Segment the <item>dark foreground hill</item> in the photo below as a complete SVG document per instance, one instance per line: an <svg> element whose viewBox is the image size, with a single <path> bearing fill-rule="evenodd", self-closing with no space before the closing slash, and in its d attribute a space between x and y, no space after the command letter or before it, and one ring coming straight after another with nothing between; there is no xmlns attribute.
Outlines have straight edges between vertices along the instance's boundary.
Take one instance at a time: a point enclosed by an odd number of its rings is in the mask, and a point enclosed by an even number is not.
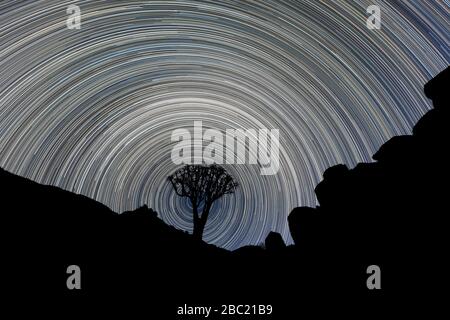
<svg viewBox="0 0 450 320"><path fill-rule="evenodd" d="M4 290L10 298L34 295L32 299L48 301L58 299L78 305L101 298L143 301L153 315L157 312L165 315L154 319L175 319L177 307L186 304L206 305L237 304L273 304L273 319L288 319L285 314L300 314L311 302L327 306L316 311L332 311L332 303L352 310L356 304L374 310L389 305L397 305L402 299L423 301L423 296L434 296L446 280L448 247L447 201L449 164L447 159L449 112L448 86L450 73L448 68L425 86L425 92L435 106L416 125L411 136L395 137L382 146L374 156L375 163L361 164L350 170L341 164L324 172L324 179L315 189L320 206L316 208L295 208L289 217L289 225L296 245L286 247L278 234L270 233L265 248L247 247L231 252L207 244L194 241L190 235L163 223L154 211L145 207L118 215L98 202L51 186L43 186L0 169L1 220ZM73 264L80 266L82 273L82 290L71 290L66 287L67 267ZM366 289L367 269L368 265L378 265L381 269L382 289L377 291Z"/></svg>
<svg viewBox="0 0 450 320"><path fill-rule="evenodd" d="M325 171L322 182L315 189L320 206L316 208L295 208L289 217L290 229L300 256L313 260L321 260L324 256L329 262L337 261L341 272L357 282L347 282L356 286L359 280L351 276L365 270L364 266L374 264L380 267L383 275L382 294L418 300L421 306L426 299L432 296L436 304L447 295L440 291L449 284L445 276L449 269L448 263L449 241L448 205L450 165L448 159L450 116L450 67L425 85L425 95L433 101L434 108L422 117L414 127L412 135L394 137L383 145L373 156L374 163L361 163L351 170L343 165L334 166Z"/></svg>

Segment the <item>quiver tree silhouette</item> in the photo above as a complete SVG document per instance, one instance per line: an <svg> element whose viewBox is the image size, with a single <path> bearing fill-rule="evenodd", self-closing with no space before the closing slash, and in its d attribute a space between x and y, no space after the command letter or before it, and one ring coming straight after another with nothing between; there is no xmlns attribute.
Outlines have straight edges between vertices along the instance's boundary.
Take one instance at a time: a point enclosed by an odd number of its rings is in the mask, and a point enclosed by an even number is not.
<svg viewBox="0 0 450 320"><path fill-rule="evenodd" d="M234 179L223 167L214 164L212 165L186 165L179 169L168 178L177 194L182 197L188 197L191 202L193 210L193 235L196 240L201 240L209 213L213 203L218 199L224 195L233 193L238 186L238 184ZM203 208L200 216L199 209Z"/></svg>

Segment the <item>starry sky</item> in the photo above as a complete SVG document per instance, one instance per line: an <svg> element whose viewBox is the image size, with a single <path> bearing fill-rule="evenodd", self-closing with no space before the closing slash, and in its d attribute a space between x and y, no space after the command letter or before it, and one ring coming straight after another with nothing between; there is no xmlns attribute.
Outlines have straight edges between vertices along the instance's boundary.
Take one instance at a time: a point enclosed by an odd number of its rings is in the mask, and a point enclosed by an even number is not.
<svg viewBox="0 0 450 320"><path fill-rule="evenodd" d="M204 235L205 241L230 249L263 242L269 231L277 231L290 244L287 216L294 207L317 205L314 189L326 168L339 163L353 167L356 163L371 161L371 155L392 136L411 133L412 126L432 106L423 93L423 84L449 65L450 0L409 1L405 0L374 1L277 0L207 1L193 0L159 1L0 1L0 166L14 173L96 199L117 212L134 209L144 204L155 209L166 223L184 230L192 231L192 216L189 200L176 196L166 178L179 167L171 161L171 133L178 128L192 129L193 121L202 120L204 129L280 129L280 171L274 176L261 176L259 165L231 165L225 166L241 185L236 192L216 202L211 211ZM366 7L376 3L381 9L381 30L371 30L366 27ZM77 4L81 10L81 29L68 29L66 25L68 4Z"/></svg>

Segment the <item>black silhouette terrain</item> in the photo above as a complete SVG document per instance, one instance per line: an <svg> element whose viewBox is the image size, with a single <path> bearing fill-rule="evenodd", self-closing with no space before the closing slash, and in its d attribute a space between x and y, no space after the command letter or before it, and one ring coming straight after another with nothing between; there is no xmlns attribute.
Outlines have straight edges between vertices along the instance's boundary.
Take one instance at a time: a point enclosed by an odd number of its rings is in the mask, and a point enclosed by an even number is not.
<svg viewBox="0 0 450 320"><path fill-rule="evenodd" d="M447 281L445 275L448 270L448 198L449 168L448 159L449 131L449 98L450 67L425 85L425 95L432 100L434 108L424 115L415 126L412 135L394 137L383 145L373 157L375 163L361 163L351 170L343 165L334 166L325 171L322 182L315 189L320 206L313 208L302 207L294 209L289 216L289 226L300 257L315 261L327 260L331 264L336 265L336 271L347 279L339 285L345 288L359 288L364 292L363 274L355 278L358 272L365 273L367 266L374 264L380 266L382 273L382 294L408 298L411 305L413 299L423 304L426 297L433 297L436 303L445 296L438 291L446 286Z"/></svg>
<svg viewBox="0 0 450 320"><path fill-rule="evenodd" d="M295 208L289 216L289 226L296 246L286 246L279 234L269 233L264 247L247 246L232 252L195 240L191 235L164 224L154 211L145 207L118 215L96 201L50 186L44 186L0 169L2 244L3 289L10 297L36 294L33 299L51 300L58 299L77 304L100 298L133 299L144 302L154 313L158 311L165 315L154 319L176 318L176 307L186 303L200 305L233 303L238 304L272 304L274 308L273 319L291 319L282 315L297 314L311 301L328 306L317 310L331 312L331 304L340 303L341 307L370 306L372 310L403 301L424 301L425 296L436 296L440 287L444 288L448 269L448 226L446 222L448 187L448 144L450 67L425 85L425 93L435 106L416 125L411 136L394 137L382 146L373 157L376 162L359 164L352 170L342 164L328 169L316 190L319 206L315 208ZM66 268L73 264L79 265L82 272L82 290L68 290L66 286ZM381 290L368 290L366 286L366 268L374 264L381 267Z"/></svg>

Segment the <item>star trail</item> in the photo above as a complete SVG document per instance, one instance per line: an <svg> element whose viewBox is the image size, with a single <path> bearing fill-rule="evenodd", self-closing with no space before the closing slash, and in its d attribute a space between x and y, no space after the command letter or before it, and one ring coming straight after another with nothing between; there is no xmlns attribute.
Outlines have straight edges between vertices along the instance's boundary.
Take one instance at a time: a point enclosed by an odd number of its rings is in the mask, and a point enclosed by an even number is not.
<svg viewBox="0 0 450 320"><path fill-rule="evenodd" d="M448 1L270 1L182 1L0 1L0 166L14 173L96 199L117 212L132 210L145 204L155 209L165 222L183 230L192 230L192 214L189 201L175 195L166 178L178 168L171 160L171 133L178 128L191 129L195 120L202 121L204 127L218 130L259 128L280 129L280 170L275 176L262 176L257 165L231 165L225 166L241 185L235 194L226 196L215 203L205 229L204 240L229 249L263 242L269 231L277 231L290 244L287 216L295 206L316 206L314 188L328 167L340 163L353 167L356 163L371 161L371 155L392 136L411 133L412 126L432 106L423 93L423 84L450 64L449 31L450 5ZM381 30L371 30L366 27L367 7L375 3L381 7ZM66 25L68 4L75 4L81 8L81 29L68 29Z"/></svg>

